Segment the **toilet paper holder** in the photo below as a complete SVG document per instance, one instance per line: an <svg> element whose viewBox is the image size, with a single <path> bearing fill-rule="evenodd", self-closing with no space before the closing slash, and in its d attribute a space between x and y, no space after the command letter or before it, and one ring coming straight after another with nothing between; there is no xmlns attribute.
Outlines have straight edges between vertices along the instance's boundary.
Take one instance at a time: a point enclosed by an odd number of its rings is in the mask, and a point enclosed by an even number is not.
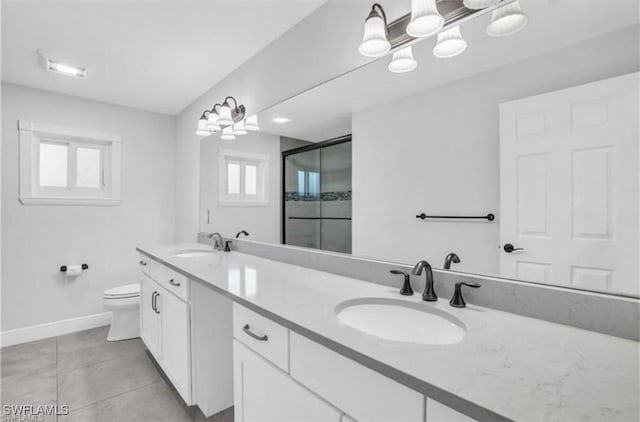
<svg viewBox="0 0 640 422"><path fill-rule="evenodd" d="M64 265L60 267L60 272L65 272L67 271L67 267L68 266ZM84 263L81 266L82 270L85 270L89 268L88 264Z"/></svg>

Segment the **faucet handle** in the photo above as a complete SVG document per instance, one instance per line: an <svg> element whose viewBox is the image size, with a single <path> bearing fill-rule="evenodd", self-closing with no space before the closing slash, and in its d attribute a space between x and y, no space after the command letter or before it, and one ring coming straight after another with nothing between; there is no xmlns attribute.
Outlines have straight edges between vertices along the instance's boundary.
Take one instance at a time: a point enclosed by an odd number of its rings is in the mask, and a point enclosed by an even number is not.
<svg viewBox="0 0 640 422"><path fill-rule="evenodd" d="M465 303L462 293L462 289L461 291L463 285L468 287L477 288L481 287L481 285L477 283L473 282L457 282L455 285L454 293L452 298L450 302L450 306L455 307L461 308L466 307L466 301Z"/></svg>
<svg viewBox="0 0 640 422"><path fill-rule="evenodd" d="M410 296L414 294L414 292L411 286L409 273L408 275L407 273L401 271L395 270L391 270L390 273L392 274L399 275L403 275L404 279L403 284L400 290L400 295Z"/></svg>

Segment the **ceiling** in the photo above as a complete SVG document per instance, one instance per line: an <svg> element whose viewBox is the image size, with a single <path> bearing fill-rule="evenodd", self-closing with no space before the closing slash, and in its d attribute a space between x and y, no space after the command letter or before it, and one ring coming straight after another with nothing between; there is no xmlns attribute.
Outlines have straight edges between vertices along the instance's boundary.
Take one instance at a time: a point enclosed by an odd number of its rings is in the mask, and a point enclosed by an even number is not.
<svg viewBox="0 0 640 422"><path fill-rule="evenodd" d="M8 82L150 111L175 115L244 62L319 7L326 0L28 0L2 0L2 80ZM37 65L37 49L44 51L55 61L88 68L87 79L81 80L47 72Z"/></svg>
<svg viewBox="0 0 640 422"><path fill-rule="evenodd" d="M633 25L638 25L638 0L521 0L523 10L529 17L529 24L524 30L512 36L497 38L488 37L484 32L490 16L482 16L461 26L462 33L468 42L468 48L463 54L451 59L437 59L431 52L434 43L433 39L425 39L414 46L414 55L419 64L417 69L407 74L394 74L386 70L390 57L383 58L328 82L269 109L259 114L261 131L268 133L316 142L351 133L351 114L360 111L483 72L550 52ZM285 117L291 119L288 124L276 124L271 120L275 117ZM526 79L529 75L523 75L523 84ZM353 54L358 54L356 45Z"/></svg>

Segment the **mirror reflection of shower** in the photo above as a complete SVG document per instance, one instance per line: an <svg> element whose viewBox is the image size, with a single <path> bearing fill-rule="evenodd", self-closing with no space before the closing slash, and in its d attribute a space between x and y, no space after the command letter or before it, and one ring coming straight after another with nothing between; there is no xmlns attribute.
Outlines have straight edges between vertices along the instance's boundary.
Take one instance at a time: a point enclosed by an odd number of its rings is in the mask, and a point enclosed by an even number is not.
<svg viewBox="0 0 640 422"><path fill-rule="evenodd" d="M348 136L320 143L309 143L297 148L283 152L283 230L282 237L285 244L346 253L351 253L351 218L352 214L351 185L352 162L351 157L351 137Z"/></svg>

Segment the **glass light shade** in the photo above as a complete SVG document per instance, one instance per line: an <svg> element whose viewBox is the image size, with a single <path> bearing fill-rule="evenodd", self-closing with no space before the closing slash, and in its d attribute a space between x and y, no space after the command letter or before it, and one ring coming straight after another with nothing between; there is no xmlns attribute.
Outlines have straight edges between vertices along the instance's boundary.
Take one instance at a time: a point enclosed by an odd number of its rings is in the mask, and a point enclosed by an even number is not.
<svg viewBox="0 0 640 422"><path fill-rule="evenodd" d="M411 71L417 67L417 61L414 59L411 46L400 49L393 53L392 59L387 68L392 72L397 73L403 73Z"/></svg>
<svg viewBox="0 0 640 422"><path fill-rule="evenodd" d="M197 136L209 136L211 133L211 131L207 129L207 121L208 120L203 117L201 117L198 122L198 126L196 132L195 132Z"/></svg>
<svg viewBox="0 0 640 422"><path fill-rule="evenodd" d="M438 11L436 3L436 0L412 0L412 6L411 19L406 30L408 35L418 38L427 37L436 33L444 26L444 18Z"/></svg>
<svg viewBox="0 0 640 422"><path fill-rule="evenodd" d="M466 8L475 10L482 9L492 6L498 3L499 0L463 0L463 3Z"/></svg>
<svg viewBox="0 0 640 422"><path fill-rule="evenodd" d="M370 57L379 57L385 55L390 50L391 46L387 39L386 26L383 18L378 13L372 12L365 22L363 39L359 47L359 51L363 56Z"/></svg>
<svg viewBox="0 0 640 422"><path fill-rule="evenodd" d="M207 119L206 126L211 132L216 132L220 130L221 130L221 128L218 122L219 117L217 113L213 112L210 112Z"/></svg>
<svg viewBox="0 0 640 422"><path fill-rule="evenodd" d="M219 115L217 123L221 126L226 126L231 125L234 123L231 116L231 111L230 107L226 101L219 109Z"/></svg>
<svg viewBox="0 0 640 422"><path fill-rule="evenodd" d="M443 58L448 58L457 56L467 49L467 42L462 38L459 25L454 27L446 30L438 34L437 42L433 49L433 53L436 57Z"/></svg>
<svg viewBox="0 0 640 422"><path fill-rule="evenodd" d="M233 127L231 126L226 126L222 131L221 139L224 140L233 140L237 137L233 134Z"/></svg>
<svg viewBox="0 0 640 422"><path fill-rule="evenodd" d="M245 129L249 131L257 131L261 128L259 128L257 115L253 115L248 117L245 119Z"/></svg>
<svg viewBox="0 0 640 422"><path fill-rule="evenodd" d="M511 35L523 29L528 24L528 16L521 11L520 0L515 1L492 11L492 19L486 30L487 35L497 37Z"/></svg>
<svg viewBox="0 0 640 422"><path fill-rule="evenodd" d="M233 125L233 135L245 135L248 133L245 127L245 125L244 120L241 120Z"/></svg>

